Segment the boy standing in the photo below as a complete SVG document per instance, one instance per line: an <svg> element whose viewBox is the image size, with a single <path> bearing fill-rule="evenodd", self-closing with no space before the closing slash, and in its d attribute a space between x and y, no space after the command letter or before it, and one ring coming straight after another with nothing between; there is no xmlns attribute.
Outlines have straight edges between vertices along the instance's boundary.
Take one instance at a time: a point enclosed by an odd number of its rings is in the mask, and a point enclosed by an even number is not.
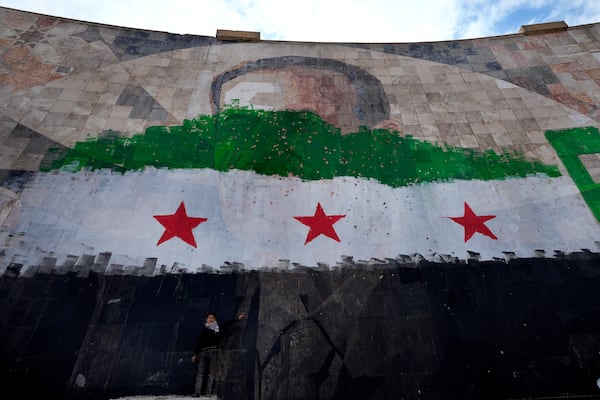
<svg viewBox="0 0 600 400"><path fill-rule="evenodd" d="M205 394L211 395L214 393L215 383L222 378L216 374L219 353L218 352L218 347L222 338L235 323L246 318L246 313L240 313L235 320L227 321L221 324L218 323L216 313L210 311L206 316L205 324L199 335L192 359L190 360L194 363L199 362L196 379L194 397L198 397Z"/></svg>

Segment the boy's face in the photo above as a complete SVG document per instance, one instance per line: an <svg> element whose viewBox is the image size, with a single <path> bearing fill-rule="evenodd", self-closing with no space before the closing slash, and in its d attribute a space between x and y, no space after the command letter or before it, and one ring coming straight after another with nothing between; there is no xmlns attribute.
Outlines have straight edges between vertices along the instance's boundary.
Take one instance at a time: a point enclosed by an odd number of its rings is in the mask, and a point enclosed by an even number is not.
<svg viewBox="0 0 600 400"><path fill-rule="evenodd" d="M216 322L216 317L212 314L208 314L210 315L207 315L206 319L206 323L212 323Z"/></svg>

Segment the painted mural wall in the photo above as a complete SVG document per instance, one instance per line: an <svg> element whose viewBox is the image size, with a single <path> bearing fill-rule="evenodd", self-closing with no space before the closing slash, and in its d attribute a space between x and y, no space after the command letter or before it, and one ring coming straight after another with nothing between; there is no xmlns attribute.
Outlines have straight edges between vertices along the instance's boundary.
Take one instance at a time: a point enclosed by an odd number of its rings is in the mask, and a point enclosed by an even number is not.
<svg viewBox="0 0 600 400"><path fill-rule="evenodd" d="M597 25L544 35L516 36L437 44L375 45L217 42L213 38L165 35L62 20L5 10L2 58L3 146L2 269L15 262L27 269L45 259L62 266L70 258L110 252L112 265L139 266L147 262L194 271L236 263L248 268L278 268L282 262L306 266L335 265L347 256L358 260L393 259L403 254L441 255L461 259L477 254L486 261L509 253L526 258L541 250L551 253L595 249L600 234L598 197L594 181L600 112L598 108L600 68Z"/></svg>
<svg viewBox="0 0 600 400"><path fill-rule="evenodd" d="M249 369L252 397L285 398L273 391L285 380L288 398L314 398L314 375L335 365L337 384L321 391L321 398L342 398L363 376L376 399L395 393L414 399L422 395L416 386L406 390L380 380L397 367L397 360L348 373L360 352L346 358L345 345L363 336L344 337L337 318L326 328L312 321L340 286L316 284L319 300L307 306L305 288L295 293L305 302L285 301L285 311L275 307L287 287L298 271L339 271L345 283L357 278L352 271L366 269L370 280L378 277L371 266L396 269L406 262L418 271L420 261L437 265L489 262L514 269L534 258L545 259L549 268L563 265L561 260L598 251L600 231L600 23L556 32L432 43L380 44L261 42L245 43L219 41L215 38L152 32L74 21L0 8L0 266L6 299L16 296L12 285L45 274L70 274L68 279L122 275L157 277L165 273L209 277L216 273L238 273L223 309L232 314L241 307L254 310L252 355L272 349L264 340L274 319L281 328L303 326L312 339L299 347L312 349L307 359L287 360L286 374L301 365L316 371L294 389L290 376L262 375L267 357ZM359 321L384 303L369 300L379 284L343 288L338 311L350 308L350 295L363 298L352 312L348 326L363 327ZM70 396L77 397L79 361L68 364ZM431 329L419 325L416 349L426 349ZM422 376L435 376L436 350L432 349ZM427 398L442 398L446 383L429 391ZM185 304L205 311L218 300ZM401 325L407 321L380 314L380 321ZM4 314L3 329L13 334L14 321ZM81 325L98 324L101 307ZM318 350L329 345L326 360L315 361ZM101 297L102 290L91 297L110 301L121 297ZM445 302L432 295L433 309ZM585 304L597 307L594 295ZM278 347L277 356L290 355Z"/></svg>

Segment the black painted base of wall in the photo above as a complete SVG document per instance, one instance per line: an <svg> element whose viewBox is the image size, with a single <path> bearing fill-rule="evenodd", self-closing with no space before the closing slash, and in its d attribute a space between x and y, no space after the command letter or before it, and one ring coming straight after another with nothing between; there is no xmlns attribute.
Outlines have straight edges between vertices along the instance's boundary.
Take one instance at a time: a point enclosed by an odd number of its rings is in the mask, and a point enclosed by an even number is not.
<svg viewBox="0 0 600 400"><path fill-rule="evenodd" d="M359 265L330 269L202 274L161 275L152 277L129 276L36 274L30 278L3 276L0 280L0 398L55 398L96 399L145 394L192 394L196 367L189 360L206 311L215 310L223 321L244 310L249 318L235 327L222 353L228 367L220 395L228 399L503 399L581 396L600 396L597 381L600 377L600 254L586 252L555 258L520 259L503 262L438 263Z"/></svg>

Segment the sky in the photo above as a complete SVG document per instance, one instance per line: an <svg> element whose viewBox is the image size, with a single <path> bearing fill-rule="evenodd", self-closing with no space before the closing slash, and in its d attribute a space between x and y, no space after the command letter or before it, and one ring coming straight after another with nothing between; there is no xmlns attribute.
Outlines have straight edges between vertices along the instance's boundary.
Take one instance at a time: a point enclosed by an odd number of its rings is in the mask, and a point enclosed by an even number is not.
<svg viewBox="0 0 600 400"><path fill-rule="evenodd" d="M516 33L522 25L564 20L569 26L600 22L600 0L355 0L307 0L297 1L265 0L0 0L0 6L97 23L183 34L215 36L217 29L260 31L262 40L276 40L318 42L355 42L376 43L418 42L465 39Z"/></svg>

